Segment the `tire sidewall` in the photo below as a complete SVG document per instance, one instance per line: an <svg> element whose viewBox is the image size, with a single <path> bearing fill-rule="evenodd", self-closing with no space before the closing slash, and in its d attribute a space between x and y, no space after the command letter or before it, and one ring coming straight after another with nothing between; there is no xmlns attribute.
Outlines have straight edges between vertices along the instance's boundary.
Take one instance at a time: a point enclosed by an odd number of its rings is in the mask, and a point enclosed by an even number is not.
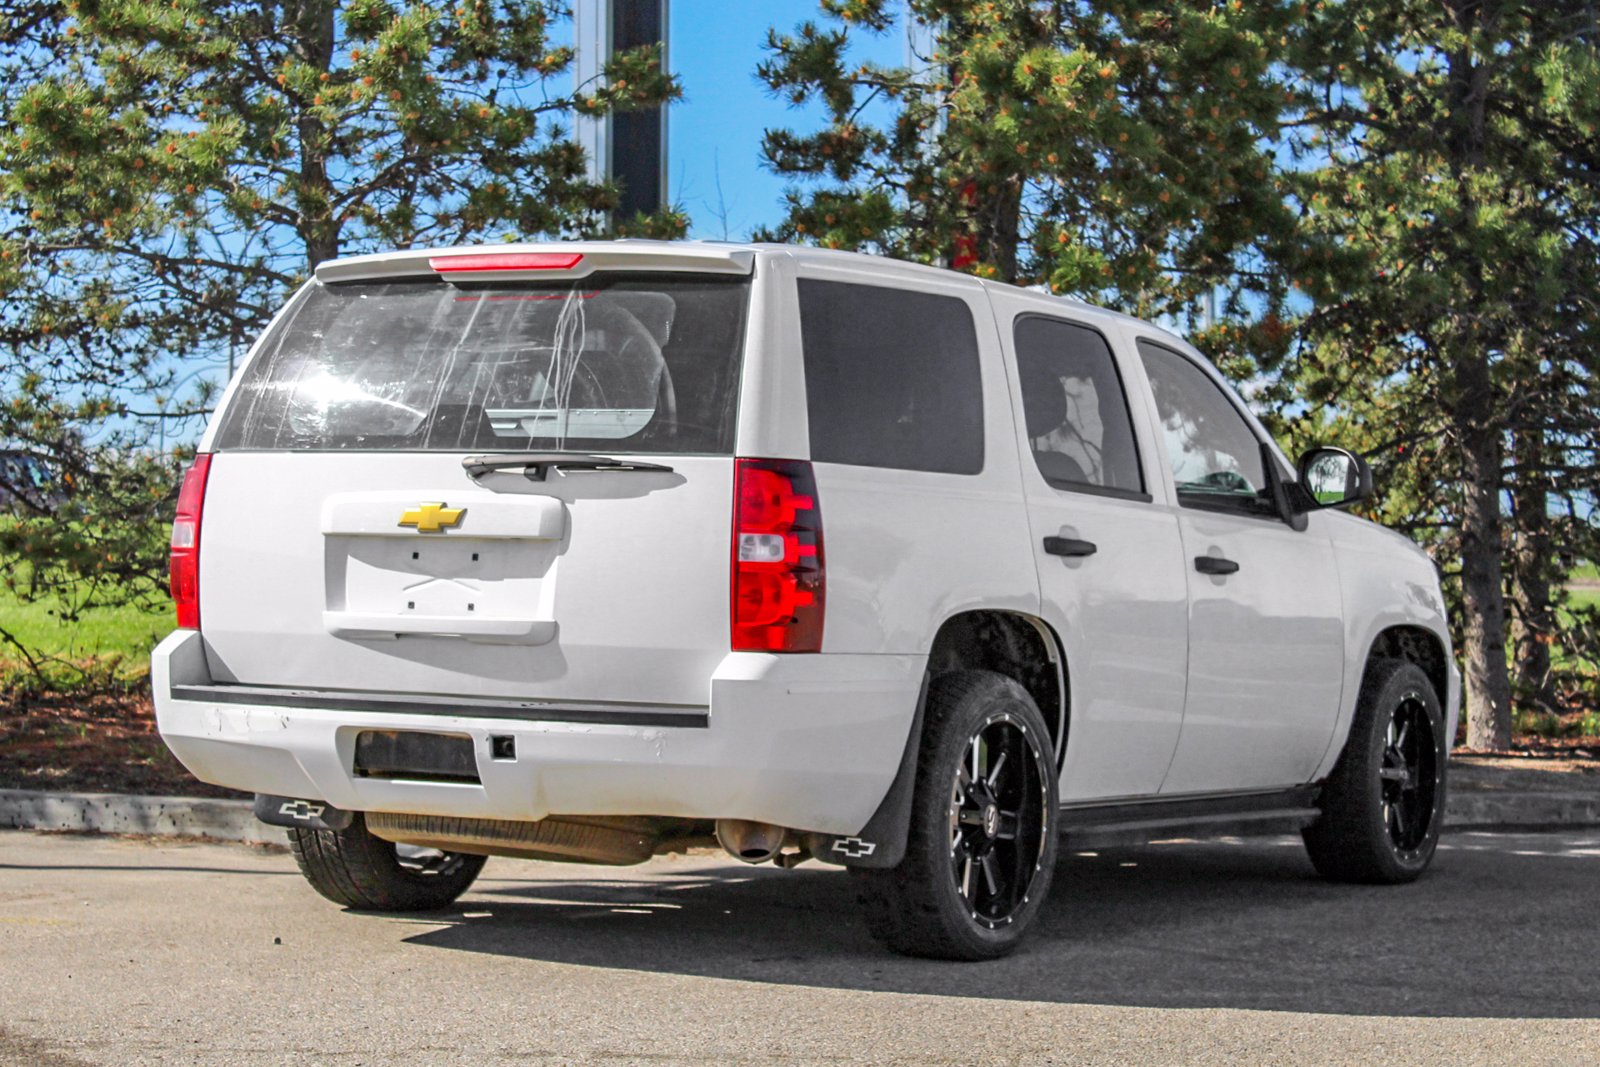
<svg viewBox="0 0 1600 1067"><path fill-rule="evenodd" d="M1018 683L1004 676L982 672L982 689L952 709L924 751L924 761L919 770L917 796L913 817L925 823L914 830L929 846L919 850L922 869L915 875L929 880L933 905L940 910L943 926L957 935L974 958L989 958L1007 953L1018 944L1037 915L1050 889L1057 852L1059 804L1053 745L1038 707ZM946 835L954 778L975 733L993 722L1009 720L1019 727L1045 770L1040 852L1024 903L1006 922L994 928L973 917L951 873Z"/></svg>
<svg viewBox="0 0 1600 1067"><path fill-rule="evenodd" d="M1365 801L1363 817L1369 820L1373 833L1395 876L1409 878L1419 875L1430 863L1440 836L1445 802L1447 746L1443 737L1443 714L1431 684L1420 669L1409 663L1402 663L1387 674L1374 690L1364 725L1363 793ZM1390 837L1383 813L1382 782L1379 774L1387 741L1387 730L1395 709L1408 700L1416 700L1426 712L1434 743L1435 777L1433 801L1426 834L1414 850L1402 850Z"/></svg>

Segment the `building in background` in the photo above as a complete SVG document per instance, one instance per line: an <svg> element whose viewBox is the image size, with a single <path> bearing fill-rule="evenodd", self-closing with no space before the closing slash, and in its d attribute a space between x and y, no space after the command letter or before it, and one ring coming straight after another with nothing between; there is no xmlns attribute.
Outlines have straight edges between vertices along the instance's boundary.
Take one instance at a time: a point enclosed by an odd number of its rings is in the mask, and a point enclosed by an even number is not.
<svg viewBox="0 0 1600 1067"><path fill-rule="evenodd" d="M761 158L761 139L768 128L812 129L822 118L815 106L798 108L772 96L757 76L769 29L788 34L804 21L822 19L817 0L762 0L758 3L731 3L723 0L653 0L573 0L574 74L580 87L596 79L613 50L661 40L665 61L684 86L684 98L665 109L575 120L575 135L589 157L592 175L615 178L624 187L623 218L667 203L690 214L692 237L739 240L783 217L782 195L789 180L766 169ZM903 32L892 30L851 52L859 61L898 65L908 61L908 43ZM911 43L912 51L931 52L931 40Z"/></svg>
<svg viewBox="0 0 1600 1067"><path fill-rule="evenodd" d="M575 119L575 132L590 161L591 176L616 180L623 190L616 216L626 219L638 213L650 214L667 202L667 112L662 107L592 117L580 116ZM575 0L573 7L576 54L575 75L580 88L596 81L612 53L660 42L663 65L670 70L668 0Z"/></svg>

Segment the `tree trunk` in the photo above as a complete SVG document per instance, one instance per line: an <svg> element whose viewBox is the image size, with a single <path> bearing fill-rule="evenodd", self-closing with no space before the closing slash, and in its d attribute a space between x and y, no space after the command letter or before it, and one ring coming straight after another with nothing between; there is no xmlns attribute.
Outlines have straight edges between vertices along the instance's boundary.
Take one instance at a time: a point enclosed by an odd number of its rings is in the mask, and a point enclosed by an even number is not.
<svg viewBox="0 0 1600 1067"><path fill-rule="evenodd" d="M302 106L297 125L300 154L300 182L296 197L298 212L297 228L306 250L308 270L314 271L319 264L339 256L340 224L333 216L334 189L328 173L327 160L329 131ZM306 62L318 70L331 70L336 40L336 4L330 0L301 0L295 21L299 47Z"/></svg>
<svg viewBox="0 0 1600 1067"><path fill-rule="evenodd" d="M1021 178L1014 176L983 190L982 199L978 207L978 258L996 267L1000 280L1013 284L1017 278L1017 252L1020 239L1022 185Z"/></svg>
<svg viewBox="0 0 1600 1067"><path fill-rule="evenodd" d="M1519 702L1559 711L1559 701L1551 683L1551 640L1556 628L1551 599L1553 577L1558 573L1550 531L1549 503L1545 476L1541 470L1546 453L1544 434L1536 429L1518 434L1515 447L1519 474L1513 487L1516 547L1513 559L1515 624L1513 629L1515 697Z"/></svg>
<svg viewBox="0 0 1600 1067"><path fill-rule="evenodd" d="M1471 747L1495 750L1509 749L1513 725L1503 585L1504 551L1502 542L1503 420L1499 419L1488 357L1495 340L1465 326L1477 309L1484 289L1482 264L1474 259L1464 265L1465 290L1456 296L1462 311L1450 333L1446 363L1453 369L1458 399L1453 411L1454 435L1462 454L1462 490L1461 539L1468 740ZM1463 46L1450 55L1445 140L1463 222L1471 219L1475 198L1474 178L1484 167L1488 70L1472 48ZM1483 0L1447 0L1444 8L1466 41L1499 18L1499 5Z"/></svg>
<svg viewBox="0 0 1600 1067"><path fill-rule="evenodd" d="M1463 495L1461 525L1461 543L1464 613L1468 742L1473 748L1503 750L1510 746L1512 727L1511 687L1506 654L1505 608L1502 588L1503 558L1500 494L1503 451L1500 431L1493 415L1493 398L1486 352L1471 352L1458 357L1457 370L1461 396L1455 414L1455 434L1462 450Z"/></svg>

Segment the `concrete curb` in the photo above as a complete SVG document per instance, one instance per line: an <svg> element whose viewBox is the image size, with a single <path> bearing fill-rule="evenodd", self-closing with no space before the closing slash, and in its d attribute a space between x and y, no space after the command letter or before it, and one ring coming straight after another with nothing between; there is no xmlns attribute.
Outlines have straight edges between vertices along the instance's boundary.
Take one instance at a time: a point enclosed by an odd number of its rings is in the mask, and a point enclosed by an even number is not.
<svg viewBox="0 0 1600 1067"><path fill-rule="evenodd" d="M1448 829L1485 829L1530 830L1600 825L1600 794L1589 792L1517 792L1507 793L1458 791L1447 795L1444 827Z"/></svg>
<svg viewBox="0 0 1600 1067"><path fill-rule="evenodd" d="M200 838L256 844L284 845L283 830L256 821L250 801L161 796L53 792L0 788L0 828L128 834Z"/></svg>
<svg viewBox="0 0 1600 1067"><path fill-rule="evenodd" d="M114 794L68 793L0 788L0 828L128 834L199 838L257 844L284 845L283 830L256 821L250 801ZM1452 791L1447 799L1445 819L1446 829L1530 830L1600 825L1600 792Z"/></svg>

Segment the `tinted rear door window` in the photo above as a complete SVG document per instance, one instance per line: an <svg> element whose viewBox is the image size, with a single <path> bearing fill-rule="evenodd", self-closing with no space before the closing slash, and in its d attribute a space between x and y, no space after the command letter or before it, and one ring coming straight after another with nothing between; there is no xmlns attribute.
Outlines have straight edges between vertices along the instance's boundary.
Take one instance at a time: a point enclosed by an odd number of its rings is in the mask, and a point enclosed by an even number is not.
<svg viewBox="0 0 1600 1067"><path fill-rule="evenodd" d="M812 460L822 462L959 474L978 474L983 468L982 396L976 331L969 306L960 298L875 286L804 279L798 281Z"/></svg>
<svg viewBox="0 0 1600 1067"><path fill-rule="evenodd" d="M1131 496L1143 496L1143 480L1126 398L1109 345L1100 333L1085 326L1041 316L1025 316L1016 322L1014 333L1020 386L1029 441L1038 470L1052 486L1067 489L1108 490Z"/></svg>

